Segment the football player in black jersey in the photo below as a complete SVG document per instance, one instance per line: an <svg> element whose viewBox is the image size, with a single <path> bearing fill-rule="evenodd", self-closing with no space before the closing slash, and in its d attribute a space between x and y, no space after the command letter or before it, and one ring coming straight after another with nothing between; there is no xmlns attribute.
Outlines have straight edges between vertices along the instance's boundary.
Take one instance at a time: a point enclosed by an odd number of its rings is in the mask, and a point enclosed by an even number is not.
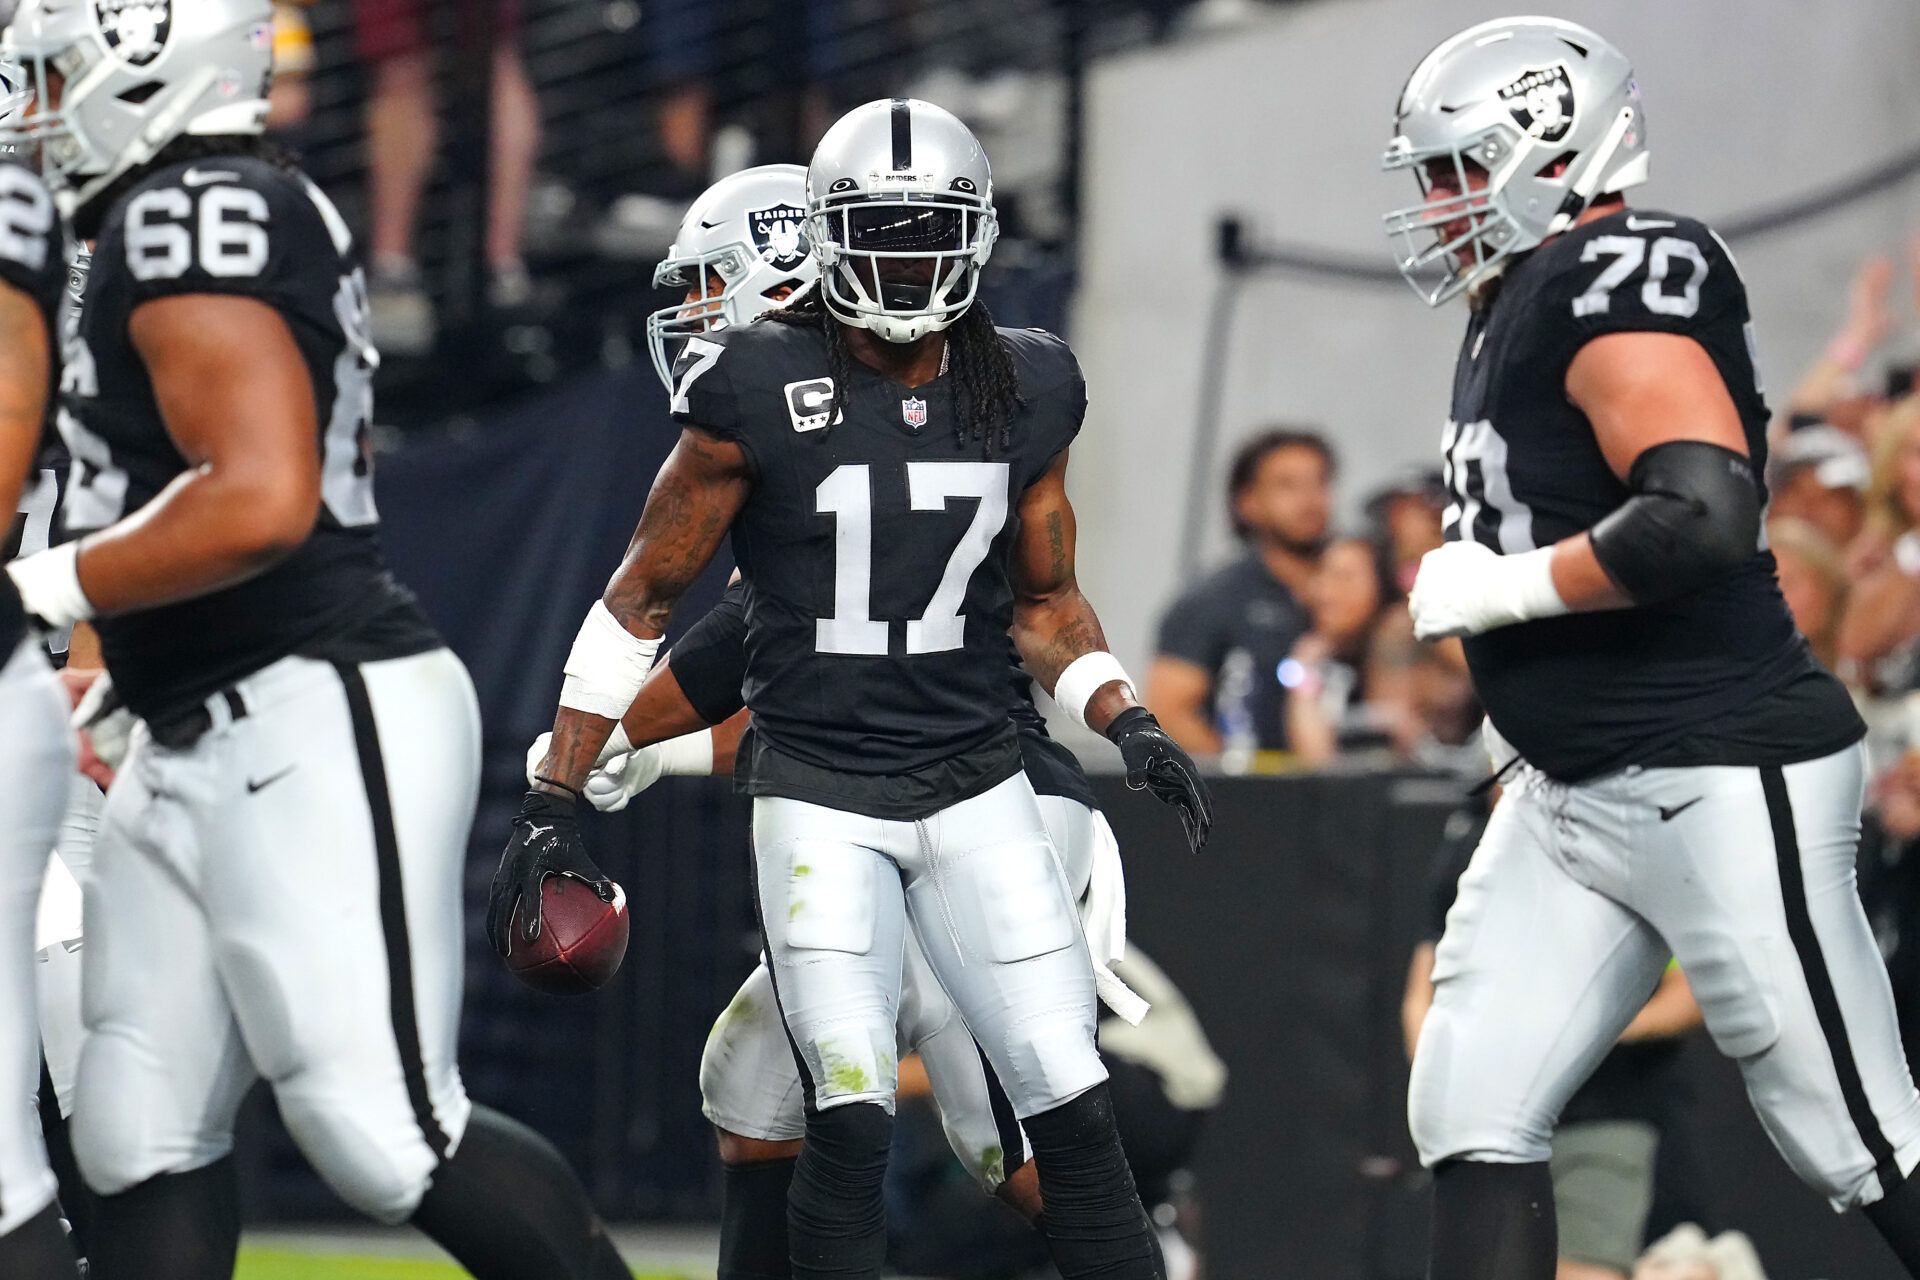
<svg viewBox="0 0 1920 1280"><path fill-rule="evenodd" d="M880 1187L890 1135L902 946L909 925L1006 1087L1035 1151L1052 1252L1064 1276L1157 1276L1150 1233L1121 1154L1094 1039L1095 977L1005 712L1006 634L1067 711L1116 740L1136 781L1180 808L1196 848L1210 826L1210 803L1191 763L1138 704L1073 576L1073 521L1064 488L1067 449L1084 413L1084 384L1067 347L1043 333L996 330L973 298L994 234L990 174L976 139L944 110L896 99L859 107L826 133L808 171L808 234L822 274L817 296L749 325L689 338L674 369L673 411L687 429L655 482L626 561L582 628L569 659L552 743L497 872L489 926L504 953L515 903L537 904L541 878L558 872L605 885L580 843L571 808L610 732L644 680L672 605L728 534L752 589L746 698L753 729L740 754L740 783L754 798L759 903L777 997L806 1076L806 1140L789 1195L790 1256L796 1277L877 1277L884 1247Z"/></svg>
<svg viewBox="0 0 1920 1280"><path fill-rule="evenodd" d="M74 777L72 746L66 724L67 701L11 579L0 574L0 790L0 1043L0 1274L38 1280L71 1280L77 1264L61 1223L55 1183L34 1106L41 1061L36 992L36 923L42 887ZM0 163L0 510L8 511L7 549L44 540L53 515L45 500L24 503L42 441L58 369L58 310L65 283L64 235L52 197L38 176L14 162Z"/></svg>
<svg viewBox="0 0 1920 1280"><path fill-rule="evenodd" d="M1754 370L1747 298L1731 254L1710 228L1678 214L1628 209L1621 194L1647 176L1646 123L1628 60L1594 32L1549 18L1514 18L1476 26L1443 43L1416 67L1401 96L1385 164L1419 176L1425 201L1388 217L1406 275L1429 303L1464 293L1472 304L1444 437L1448 543L1423 559L1409 604L1420 636L1462 636L1505 791L1461 885L1435 960L1436 999L1419 1041L1410 1090L1411 1129L1435 1183L1434 1280L1549 1280L1556 1264L1548 1149L1560 1107L1615 1041L1675 957L1689 976L1716 1045L1739 1063L1764 1124L1790 1165L1838 1209L1862 1206L1912 1274L1920 1275L1920 1103L1900 1049L1888 979L1853 886L1864 765L1863 728L1846 693L1796 635L1761 534L1767 413Z"/></svg>
<svg viewBox="0 0 1920 1280"><path fill-rule="evenodd" d="M468 677L380 560L366 438L375 355L366 338L364 279L342 218L296 166L261 143L272 48L269 0L208 0L148 6L153 24L102 28L97 5L24 0L5 38L39 93L14 140L36 149L79 234L98 241L78 329L64 351L62 434L75 461L63 514L80 538L8 566L27 611L54 627L94 618L116 693L143 722L109 796L87 895L86 1022L74 1117L75 1152L100 1201L90 1262L98 1280L202 1280L231 1274L240 1230L231 1125L249 1085L264 1076L299 1147L342 1199L381 1221L417 1225L481 1278L627 1276L572 1174L544 1140L467 1100L454 1059L461 980L460 882L478 772L478 715Z"/></svg>

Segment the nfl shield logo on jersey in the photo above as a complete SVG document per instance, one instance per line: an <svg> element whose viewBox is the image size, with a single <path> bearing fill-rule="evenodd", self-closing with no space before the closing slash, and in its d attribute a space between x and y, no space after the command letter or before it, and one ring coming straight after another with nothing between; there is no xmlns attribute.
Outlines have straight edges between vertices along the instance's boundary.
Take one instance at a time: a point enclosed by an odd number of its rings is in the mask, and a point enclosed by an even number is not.
<svg viewBox="0 0 1920 1280"><path fill-rule="evenodd" d="M907 426L916 430L926 425L928 418L928 402L919 398L907 398L902 401L903 420Z"/></svg>
<svg viewBox="0 0 1920 1280"><path fill-rule="evenodd" d="M91 0L94 16L106 45L125 61L135 66L144 66L152 62L163 50L171 30L171 0Z"/></svg>
<svg viewBox="0 0 1920 1280"><path fill-rule="evenodd" d="M1566 136L1572 124L1575 108L1574 95L1568 71L1562 63L1530 71L1499 90L1500 97L1519 126L1531 137L1546 142L1557 142Z"/></svg>
<svg viewBox="0 0 1920 1280"><path fill-rule="evenodd" d="M803 230L806 212L798 207L783 205L749 212L748 224L755 248L767 256L775 267L781 270L790 270L800 265L808 255L809 249Z"/></svg>

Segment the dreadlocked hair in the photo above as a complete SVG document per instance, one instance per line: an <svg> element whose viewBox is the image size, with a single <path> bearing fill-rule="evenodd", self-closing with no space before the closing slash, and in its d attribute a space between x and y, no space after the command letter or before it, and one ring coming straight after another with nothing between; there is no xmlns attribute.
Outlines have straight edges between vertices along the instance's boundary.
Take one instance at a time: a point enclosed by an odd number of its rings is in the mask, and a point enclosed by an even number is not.
<svg viewBox="0 0 1920 1280"><path fill-rule="evenodd" d="M1010 350L998 333L987 306L977 299L956 323L947 329L950 370L954 377L956 402L955 437L961 449L977 444L983 459L991 459L996 449L1004 453L1012 448L1014 425L1019 411L1027 405ZM834 392L824 412L830 425L846 403L853 359L842 325L823 304L819 285L791 304L765 312L758 320L821 328L826 341L828 370Z"/></svg>
<svg viewBox="0 0 1920 1280"><path fill-rule="evenodd" d="M255 158L296 176L302 173L298 154L262 136L249 134L221 134L217 135L180 135L164 146L152 159L121 174L77 211L74 221L75 233L82 239L91 240L97 237L109 211L133 187L154 171L176 163L229 158Z"/></svg>

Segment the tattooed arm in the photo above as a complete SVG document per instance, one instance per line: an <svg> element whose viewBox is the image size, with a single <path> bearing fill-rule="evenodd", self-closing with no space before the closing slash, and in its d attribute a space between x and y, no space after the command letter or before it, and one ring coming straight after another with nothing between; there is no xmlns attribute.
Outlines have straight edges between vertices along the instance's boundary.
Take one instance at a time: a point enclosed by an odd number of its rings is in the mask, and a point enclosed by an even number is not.
<svg viewBox="0 0 1920 1280"><path fill-rule="evenodd" d="M742 447L689 427L657 475L633 539L601 602L629 633L642 638L661 637L675 603L713 557L750 491L749 469ZM561 787L536 786L542 789L578 791L584 784L600 750L611 734L616 721L563 705L557 712L550 747L536 773Z"/></svg>
<svg viewBox="0 0 1920 1280"><path fill-rule="evenodd" d="M1021 525L1013 553L1013 584L1015 596L1014 640L1024 662L1042 687L1053 693L1062 672L1078 657L1108 648L1094 608L1081 592L1074 571L1076 519L1064 486L1069 455L1064 450L1022 497L1019 510ZM1085 707L1087 726L1101 733L1122 711L1139 704L1132 687L1123 680L1113 680L1100 687Z"/></svg>

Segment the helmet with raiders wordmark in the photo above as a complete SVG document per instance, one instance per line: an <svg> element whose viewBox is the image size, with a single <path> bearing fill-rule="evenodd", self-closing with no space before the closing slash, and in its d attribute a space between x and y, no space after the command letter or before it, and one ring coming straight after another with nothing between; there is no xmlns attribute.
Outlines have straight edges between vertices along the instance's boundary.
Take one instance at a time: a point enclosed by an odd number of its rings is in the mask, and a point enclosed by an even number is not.
<svg viewBox="0 0 1920 1280"><path fill-rule="evenodd" d="M792 301L817 281L819 270L806 237L806 169L792 164L770 164L742 170L719 180L695 201L683 219L672 246L655 271L654 285L681 293L681 300L653 312L647 322L649 348L655 370L671 392L671 369L683 339L693 334L748 323L767 311ZM769 296L788 289L784 297Z"/></svg>
<svg viewBox="0 0 1920 1280"><path fill-rule="evenodd" d="M39 100L0 128L0 134L16 144L38 147L49 182L68 213L84 205L121 174L150 160L179 135L258 134L264 129L273 52L272 0L21 0L0 46L0 55L19 60Z"/></svg>
<svg viewBox="0 0 1920 1280"><path fill-rule="evenodd" d="M1649 170L1645 121L1631 65L1618 49L1587 28L1553 18L1519 17L1483 22L1448 39L1421 60L1401 93L1383 166L1388 170L1413 169L1427 191L1440 184L1447 194L1389 213L1385 220L1401 271L1424 300L1435 306L1499 271L1506 260L1571 227L1593 199L1645 182Z"/></svg>

